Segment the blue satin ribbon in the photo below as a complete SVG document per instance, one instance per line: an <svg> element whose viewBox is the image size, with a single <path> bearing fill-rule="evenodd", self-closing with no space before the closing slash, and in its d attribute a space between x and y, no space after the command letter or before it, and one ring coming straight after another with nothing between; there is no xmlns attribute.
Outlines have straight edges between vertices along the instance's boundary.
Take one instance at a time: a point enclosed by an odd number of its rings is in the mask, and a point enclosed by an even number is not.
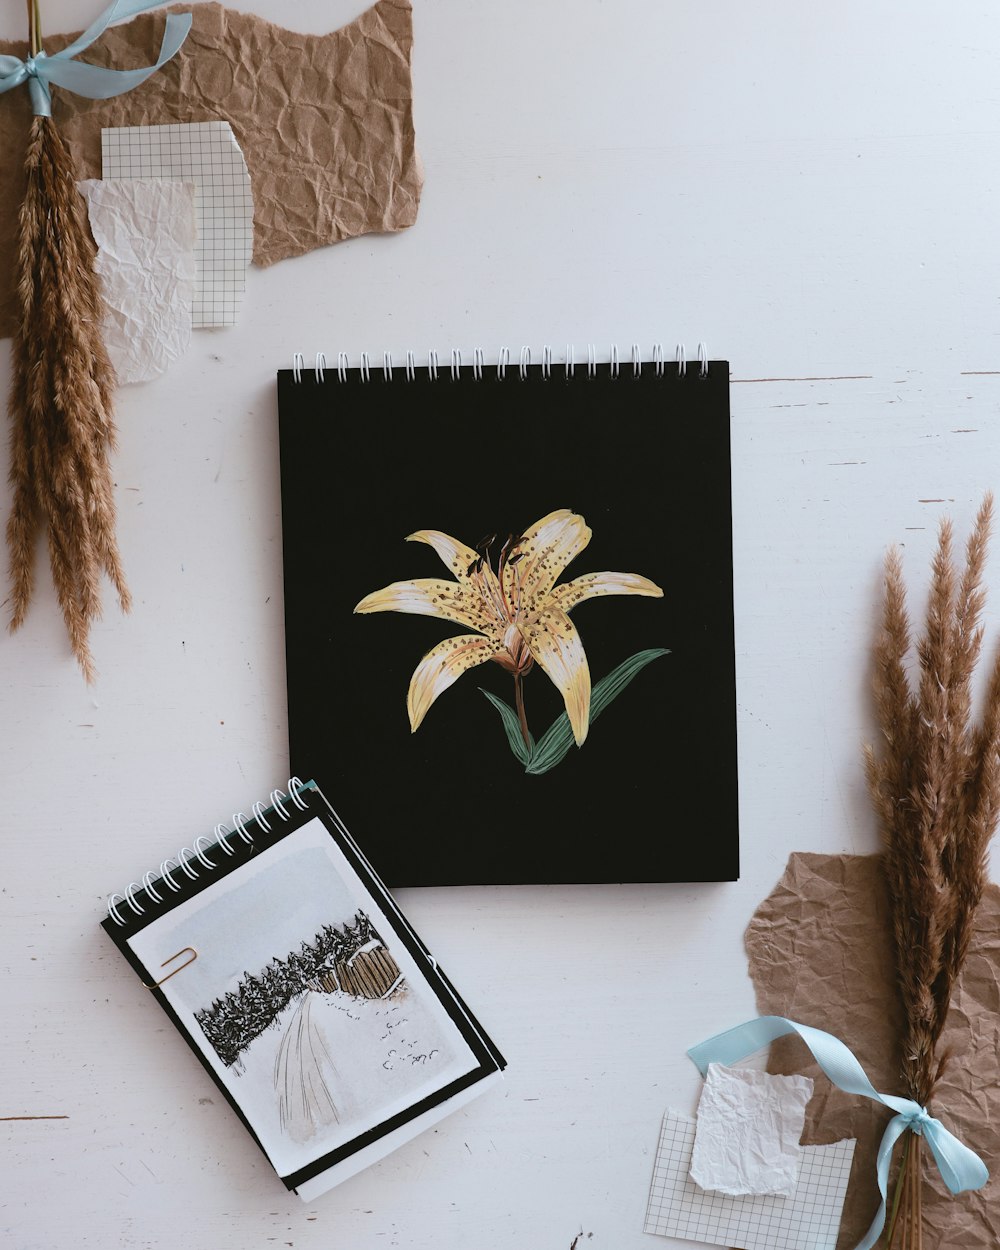
<svg viewBox="0 0 1000 1250"><path fill-rule="evenodd" d="M128 92L151 76L176 54L190 31L192 14L167 14L158 60L154 65L133 70L115 70L75 61L75 57L96 41L112 23L158 6L163 0L114 0L79 38L63 50L49 57L43 50L24 61L9 55L0 55L0 94L27 82L31 96L33 111L36 116L51 116L50 83L91 99L105 99Z"/></svg>
<svg viewBox="0 0 1000 1250"><path fill-rule="evenodd" d="M871 1250L881 1233L885 1224L888 1177L892 1151L899 1137L908 1129L924 1137L936 1161L946 1185L952 1194L981 1188L988 1181L988 1172L982 1160L915 1101L877 1092L854 1055L844 1043L829 1033L775 1015L755 1019L709 1039L686 1052L704 1076L710 1063L732 1064L759 1050L777 1038L792 1033L797 1034L806 1044L824 1073L837 1087L849 1093L865 1096L885 1105L896 1113L887 1126L878 1150L876 1164L881 1203L871 1226L855 1250Z"/></svg>

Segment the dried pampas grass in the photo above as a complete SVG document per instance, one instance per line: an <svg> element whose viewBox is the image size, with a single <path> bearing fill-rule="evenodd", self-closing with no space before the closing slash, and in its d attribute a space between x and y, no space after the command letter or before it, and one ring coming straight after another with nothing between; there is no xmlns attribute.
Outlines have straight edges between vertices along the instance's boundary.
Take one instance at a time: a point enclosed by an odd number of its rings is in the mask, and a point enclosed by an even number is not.
<svg viewBox="0 0 1000 1250"><path fill-rule="evenodd" d="M900 1076L906 1095L925 1107L931 1100L948 1058L937 1051L953 990L967 953L975 914L986 884L988 848L1000 814L1000 658L994 663L979 724L972 718L972 681L982 646L983 574L992 519L992 495L986 495L966 546L964 567L959 573L954 564L952 523L945 518L940 527L923 635L916 644L916 669L912 681L906 665L912 648L900 553L893 548L886 558L883 619L874 654L874 689L877 717L883 738L880 751L868 746L865 753L867 781L884 842L884 864L895 943L897 982L904 1013ZM886 1245L892 1246L901 1232L903 1248L920 1248L919 1136L907 1133Z"/></svg>
<svg viewBox="0 0 1000 1250"><path fill-rule="evenodd" d="M33 553L39 529L46 529L51 572L73 651L88 683L95 675L89 643L90 625L100 614L100 576L105 572L115 587L124 612L131 607L115 536L115 505L109 458L115 439L112 410L115 375L102 339L103 303L94 266L96 251L86 222L72 158L50 116L34 118L26 158L27 190L20 214L17 286L19 321L13 345L13 373L9 407L12 424L10 479L15 492L7 529L12 587L10 629L17 629L24 620L33 589Z"/></svg>

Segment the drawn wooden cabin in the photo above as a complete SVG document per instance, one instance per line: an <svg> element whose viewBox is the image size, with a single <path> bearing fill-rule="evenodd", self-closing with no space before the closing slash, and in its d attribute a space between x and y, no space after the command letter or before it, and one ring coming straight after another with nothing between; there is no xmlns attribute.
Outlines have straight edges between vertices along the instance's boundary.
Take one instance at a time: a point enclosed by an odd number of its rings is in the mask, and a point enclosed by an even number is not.
<svg viewBox="0 0 1000 1250"><path fill-rule="evenodd" d="M320 970L314 982L310 982L310 988L329 993L339 991L355 996L371 999L385 998L400 986L403 980L399 967L389 951L377 937L365 944L347 959L338 961L335 965Z"/></svg>

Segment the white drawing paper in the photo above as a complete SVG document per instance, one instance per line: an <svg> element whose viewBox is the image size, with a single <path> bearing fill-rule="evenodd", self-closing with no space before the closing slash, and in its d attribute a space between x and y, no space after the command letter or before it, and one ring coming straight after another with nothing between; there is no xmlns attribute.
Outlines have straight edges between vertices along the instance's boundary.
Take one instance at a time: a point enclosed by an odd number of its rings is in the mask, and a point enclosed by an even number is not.
<svg viewBox="0 0 1000 1250"><path fill-rule="evenodd" d="M198 238L196 249L197 280L192 319L194 328L235 325L246 285L246 271L252 257L253 231L253 206L250 179L245 161L228 122L210 122L102 129L102 175L105 180L164 178L194 182L197 188L196 207Z"/></svg>
<svg viewBox="0 0 1000 1250"><path fill-rule="evenodd" d="M663 1119L644 1225L644 1232L744 1250L835 1250L856 1141L846 1140L829 1145L803 1147L797 1187L790 1198L761 1195L732 1196L705 1192L689 1176L696 1127L693 1119L668 1110Z"/></svg>
<svg viewBox="0 0 1000 1250"><path fill-rule="evenodd" d="M703 1189L726 1194L770 1194L790 1198L797 1183L806 1108L813 1091L813 1080L801 1075L775 1075L755 1069L735 1068L712 1062L708 1069L698 1108L690 1177Z"/></svg>
<svg viewBox="0 0 1000 1250"><path fill-rule="evenodd" d="M198 958L163 984L162 992L205 1058L240 1107L280 1176L288 1176L475 1070L479 1064L452 1019L421 976L417 965L320 821L314 819L217 882L205 895L195 895L127 940L145 966L153 970L185 947L195 948Z"/></svg>
<svg viewBox="0 0 1000 1250"><path fill-rule="evenodd" d="M155 378L187 350L191 338L196 269L195 185L190 182L160 179L117 181L86 180L77 184L86 200L91 230L98 248L96 270L101 280L106 311L104 339L120 384L140 382Z"/></svg>

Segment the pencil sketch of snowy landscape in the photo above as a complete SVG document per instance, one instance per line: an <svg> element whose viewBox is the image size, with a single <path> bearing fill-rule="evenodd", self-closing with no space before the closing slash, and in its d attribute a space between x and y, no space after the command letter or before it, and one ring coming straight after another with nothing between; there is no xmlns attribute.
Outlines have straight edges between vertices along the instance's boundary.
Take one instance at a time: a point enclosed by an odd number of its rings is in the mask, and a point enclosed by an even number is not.
<svg viewBox="0 0 1000 1250"><path fill-rule="evenodd" d="M348 923L327 926L282 958L274 958L256 974L244 973L235 989L193 1014L210 1044L232 1075L255 1085L264 1082L273 1087L281 1132L294 1142L305 1143L335 1127L371 1119L375 1110L402 1102L425 1085L429 1071L454 1059L441 1028L441 1020L420 994L413 993L392 954L364 912L359 910Z"/></svg>

